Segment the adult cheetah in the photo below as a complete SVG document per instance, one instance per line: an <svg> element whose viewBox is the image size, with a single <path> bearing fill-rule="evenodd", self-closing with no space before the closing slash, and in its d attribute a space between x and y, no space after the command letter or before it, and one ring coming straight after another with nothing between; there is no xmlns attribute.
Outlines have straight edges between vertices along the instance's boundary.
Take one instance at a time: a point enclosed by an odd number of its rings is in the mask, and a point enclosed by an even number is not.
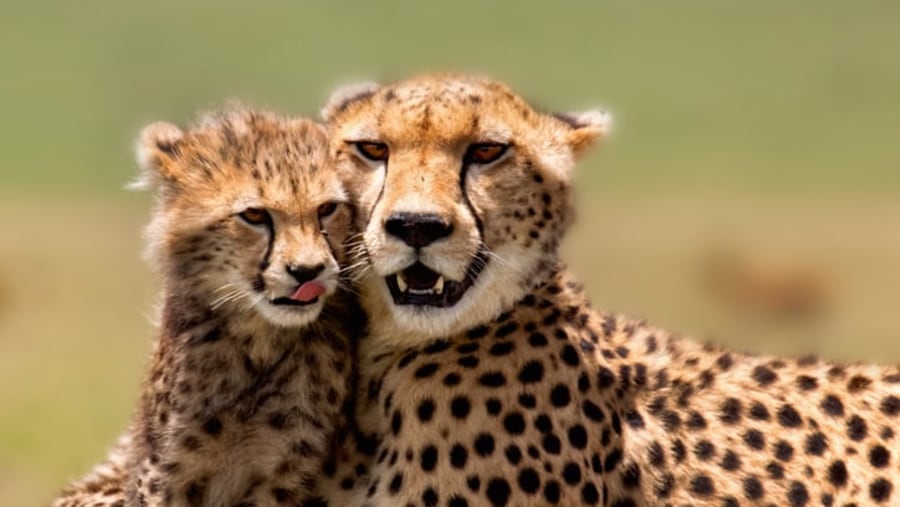
<svg viewBox="0 0 900 507"><path fill-rule="evenodd" d="M306 499L330 450L330 441L342 425L352 381L352 339L359 326L360 311L347 291L340 266L352 221L346 193L329 158L325 130L313 121L285 119L268 113L238 108L209 118L187 133L166 122L146 127L138 144L142 173L138 186L157 188L157 205L147 232L150 256L162 278L163 305L159 336L130 433L107 463L62 494L54 506L134 505L199 506L256 506L295 505Z"/></svg>
<svg viewBox="0 0 900 507"><path fill-rule="evenodd" d="M535 110L500 82L464 76L423 76L387 86L367 85L339 91L323 110L340 170L359 209L362 303L371 317L370 334L359 342L361 388L356 406L361 440L342 454L331 488L323 491L333 504L459 506L491 505L722 506L758 505L839 506L900 504L900 457L897 435L900 418L900 369L870 365L840 365L809 358L794 360L732 353L675 336L641 322L592 310L578 283L558 259L558 245L572 218L571 173L575 160L607 129L608 117L600 112L554 115Z"/></svg>

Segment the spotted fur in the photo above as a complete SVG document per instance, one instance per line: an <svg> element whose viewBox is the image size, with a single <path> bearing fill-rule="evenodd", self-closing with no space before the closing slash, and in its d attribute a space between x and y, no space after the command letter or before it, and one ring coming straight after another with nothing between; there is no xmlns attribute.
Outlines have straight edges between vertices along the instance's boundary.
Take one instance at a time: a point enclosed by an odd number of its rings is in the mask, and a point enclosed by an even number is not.
<svg viewBox="0 0 900 507"><path fill-rule="evenodd" d="M897 433L900 423L900 368L836 364L811 358L789 359L738 354L676 336L642 322L593 310L575 279L558 260L558 245L572 217L571 167L587 145L605 131L607 119L603 114L551 115L536 111L501 83L477 78L441 75L421 77L359 93L341 93L323 109L332 133L332 146L354 199L359 203L365 265L360 276L363 303L372 318L370 335L360 342L359 440L347 444L323 493L335 505L512 506L541 505L670 506L812 506L895 505L900 503L900 456ZM472 274L473 262L484 262L473 284L455 307L398 304L386 280L417 261L455 281ZM386 230L386 223L396 212L437 214L453 231L416 249ZM482 142L509 144L510 154L485 167L469 163L465 155L472 146ZM384 143L390 154L376 164L358 155L358 141Z"/></svg>
<svg viewBox="0 0 900 507"><path fill-rule="evenodd" d="M339 263L344 261L344 244L351 230L351 211L342 185L329 158L325 130L313 121L284 119L267 113L237 109L210 118L187 132L167 123L147 126L138 145L143 171L137 185L157 188L158 203L147 233L151 259L162 277L162 311L160 331L130 433L107 462L63 493L53 506L261 506L294 505L307 499L330 451L330 440L342 428L352 380L352 336L359 331L359 312L348 293ZM305 266L303 277L321 285L324 292L301 307L288 297L304 283L297 273Z"/></svg>

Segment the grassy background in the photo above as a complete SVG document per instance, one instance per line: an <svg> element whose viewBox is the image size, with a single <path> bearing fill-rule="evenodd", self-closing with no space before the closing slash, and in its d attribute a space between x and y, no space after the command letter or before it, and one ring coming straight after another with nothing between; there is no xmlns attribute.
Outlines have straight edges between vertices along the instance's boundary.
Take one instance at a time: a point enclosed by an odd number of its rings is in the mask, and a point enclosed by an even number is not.
<svg viewBox="0 0 900 507"><path fill-rule="evenodd" d="M463 0L451 4L384 2L122 2L87 0L83 2L15 2L3 6L0 21L0 226L0 505L37 505L100 458L129 416L152 335L153 279L139 259L140 229L147 215L148 196L121 191L134 170L130 144L142 124L160 119L182 122L233 97L290 113L313 114L334 86L362 78L390 80L420 71L449 69L486 73L504 80L541 106L563 110L605 105L616 115L616 135L581 166L579 176L581 219L567 246L567 254L599 306L643 316L668 327L718 339L742 349L780 353L818 352L834 359L900 360L900 334L893 322L900 291L900 121L899 3L887 1L733 2L710 1L514 2ZM803 268L823 284L828 309L814 318L781 320L743 304L739 295L710 292L704 284L704 259L720 249L762 275L781 273L788 280Z"/></svg>

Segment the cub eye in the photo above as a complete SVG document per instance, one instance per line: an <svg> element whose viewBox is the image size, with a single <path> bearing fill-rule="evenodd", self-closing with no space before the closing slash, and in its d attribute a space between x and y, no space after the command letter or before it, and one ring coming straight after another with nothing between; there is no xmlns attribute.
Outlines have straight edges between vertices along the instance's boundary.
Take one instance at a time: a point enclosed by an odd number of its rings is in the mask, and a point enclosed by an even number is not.
<svg viewBox="0 0 900 507"><path fill-rule="evenodd" d="M238 214L238 216L246 222L252 225L262 225L270 222L271 218L268 212L265 210L257 208L249 208Z"/></svg>
<svg viewBox="0 0 900 507"><path fill-rule="evenodd" d="M376 142L361 141L353 143L357 151L365 158L372 161L384 161L388 159L389 153L389 148L385 143Z"/></svg>
<svg viewBox="0 0 900 507"><path fill-rule="evenodd" d="M327 202L320 205L317 210L318 216L320 219L325 218L331 215L336 211L337 207L337 203L332 201L331 202Z"/></svg>
<svg viewBox="0 0 900 507"><path fill-rule="evenodd" d="M477 143L469 146L464 158L466 163L487 164L495 161L505 154L509 147L509 145L497 143Z"/></svg>

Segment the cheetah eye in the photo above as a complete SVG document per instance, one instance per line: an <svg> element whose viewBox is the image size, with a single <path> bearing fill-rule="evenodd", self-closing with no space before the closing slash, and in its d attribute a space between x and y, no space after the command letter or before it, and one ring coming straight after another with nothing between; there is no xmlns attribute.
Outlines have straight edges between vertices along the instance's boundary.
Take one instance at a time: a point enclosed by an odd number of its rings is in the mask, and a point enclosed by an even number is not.
<svg viewBox="0 0 900 507"><path fill-rule="evenodd" d="M498 143L476 143L469 146L464 157L464 161L468 164L488 164L497 160L507 152L510 145Z"/></svg>
<svg viewBox="0 0 900 507"><path fill-rule="evenodd" d="M359 154L363 157L372 161L384 161L388 159L389 153L389 148L385 143L365 141L361 141L355 142L353 144Z"/></svg>
<svg viewBox="0 0 900 507"><path fill-rule="evenodd" d="M318 216L320 219L325 218L331 215L336 211L337 207L337 203L333 201L329 201L320 205L317 210Z"/></svg>
<svg viewBox="0 0 900 507"><path fill-rule="evenodd" d="M246 222L252 225L263 225L271 222L271 216L266 210L257 208L248 208L237 215Z"/></svg>

